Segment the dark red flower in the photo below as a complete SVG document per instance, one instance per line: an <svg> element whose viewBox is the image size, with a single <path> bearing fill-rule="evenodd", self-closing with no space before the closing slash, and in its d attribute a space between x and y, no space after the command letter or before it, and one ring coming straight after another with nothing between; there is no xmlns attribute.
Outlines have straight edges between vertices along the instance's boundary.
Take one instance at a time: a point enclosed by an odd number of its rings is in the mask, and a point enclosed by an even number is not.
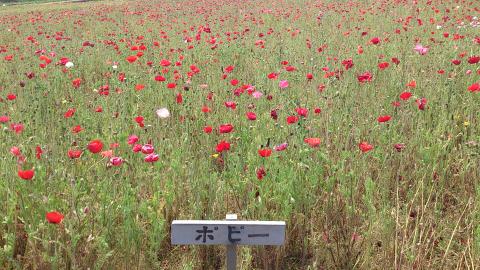
<svg viewBox="0 0 480 270"><path fill-rule="evenodd" d="M270 115L272 119L277 120L278 118L277 110L271 110Z"/></svg>
<svg viewBox="0 0 480 270"><path fill-rule="evenodd" d="M344 60L343 59L342 64L346 70L347 70L353 67L354 66L353 61L351 58L349 59Z"/></svg>
<svg viewBox="0 0 480 270"><path fill-rule="evenodd" d="M358 75L357 78L360 83L369 82L373 79L371 78L373 78L371 73L367 71L362 74Z"/></svg>
<svg viewBox="0 0 480 270"><path fill-rule="evenodd" d="M258 168L256 172L257 178L258 180L262 180L266 175L266 171L265 171L264 167L259 167L261 168Z"/></svg>
<svg viewBox="0 0 480 270"><path fill-rule="evenodd" d="M394 144L394 149L395 147L396 151L401 152L405 147L405 145L401 143L397 144Z"/></svg>
<svg viewBox="0 0 480 270"><path fill-rule="evenodd" d="M377 37L375 37L371 39L370 42L375 45L379 44L380 43L380 39Z"/></svg>
<svg viewBox="0 0 480 270"><path fill-rule="evenodd" d="M424 110L427 103L427 102L426 98L419 98L421 99L417 99L416 102L418 106L418 107L420 110Z"/></svg>
<svg viewBox="0 0 480 270"><path fill-rule="evenodd" d="M456 65L460 65L461 64L461 60L455 59L451 61L452 63L452 64Z"/></svg>
<svg viewBox="0 0 480 270"><path fill-rule="evenodd" d="M480 62L480 56L472 56L468 59L468 63L471 64L476 64Z"/></svg>
<svg viewBox="0 0 480 270"><path fill-rule="evenodd" d="M231 133L229 132L233 131L233 125L229 124L224 124L219 126L219 132L222 133Z"/></svg>

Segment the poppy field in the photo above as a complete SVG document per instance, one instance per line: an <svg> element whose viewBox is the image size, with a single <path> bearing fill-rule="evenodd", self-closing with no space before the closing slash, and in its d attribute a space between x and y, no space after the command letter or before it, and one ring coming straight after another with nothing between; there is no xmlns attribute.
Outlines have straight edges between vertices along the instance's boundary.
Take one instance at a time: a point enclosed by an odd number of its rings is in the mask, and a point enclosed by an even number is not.
<svg viewBox="0 0 480 270"><path fill-rule="evenodd" d="M480 267L480 108L480 2L471 0L189 0L105 1L0 7L0 218L0 269L224 269L225 247L176 246L170 245L170 225L173 219L224 219L226 213L237 213L240 220L282 220L287 224L285 245L278 247L243 247L238 250L239 269L475 269Z"/></svg>

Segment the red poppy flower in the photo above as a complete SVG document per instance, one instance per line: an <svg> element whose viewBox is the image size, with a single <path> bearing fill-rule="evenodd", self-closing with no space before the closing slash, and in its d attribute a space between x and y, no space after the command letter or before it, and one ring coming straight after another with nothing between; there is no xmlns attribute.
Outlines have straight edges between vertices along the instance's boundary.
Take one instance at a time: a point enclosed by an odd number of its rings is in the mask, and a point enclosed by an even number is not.
<svg viewBox="0 0 480 270"><path fill-rule="evenodd" d="M77 150L69 149L67 153L69 158L71 159L75 159L80 158L83 152L81 151L83 150Z"/></svg>
<svg viewBox="0 0 480 270"><path fill-rule="evenodd" d="M252 121L257 119L257 117L255 113L253 112L247 112L246 115L249 120L253 120Z"/></svg>
<svg viewBox="0 0 480 270"><path fill-rule="evenodd" d="M72 128L72 133L76 134L77 133L81 132L83 129L80 125L78 125Z"/></svg>
<svg viewBox="0 0 480 270"><path fill-rule="evenodd" d="M321 143L321 139L319 138L305 138L304 141L306 143L311 147L313 148L318 147Z"/></svg>
<svg viewBox="0 0 480 270"><path fill-rule="evenodd" d="M207 113L211 111L211 110L208 106L204 106L203 105L202 110L203 113Z"/></svg>
<svg viewBox="0 0 480 270"><path fill-rule="evenodd" d="M424 110L427 103L427 102L426 98L420 98L422 99L417 99L416 102L418 106L418 107L420 110Z"/></svg>
<svg viewBox="0 0 480 270"><path fill-rule="evenodd" d="M257 178L258 180L262 180L266 175L266 172L264 168L263 167L259 167L261 168L258 168L256 172Z"/></svg>
<svg viewBox="0 0 480 270"><path fill-rule="evenodd" d="M380 116L378 117L378 121L379 123L388 122L391 118L391 116L387 115L383 115L385 116Z"/></svg>
<svg viewBox="0 0 480 270"><path fill-rule="evenodd" d="M307 108L303 108L299 107L300 108L296 108L296 111L298 115L303 117L307 117L308 113L308 109Z"/></svg>
<svg viewBox="0 0 480 270"><path fill-rule="evenodd" d="M68 112L65 112L64 117L65 118L69 118L73 116L76 111L76 109L75 108L71 108L66 111Z"/></svg>
<svg viewBox="0 0 480 270"><path fill-rule="evenodd" d="M12 131L13 130L16 134L18 134L22 133L23 129L24 129L24 125L20 123L11 123L10 127Z"/></svg>
<svg viewBox="0 0 480 270"><path fill-rule="evenodd" d="M160 75L156 75L158 76L155 76L154 80L155 78L155 82L156 81L162 82L166 80L166 78Z"/></svg>
<svg viewBox="0 0 480 270"><path fill-rule="evenodd" d="M401 152L405 147L405 145L401 143L397 144L395 144L394 147L395 148L397 152Z"/></svg>
<svg viewBox="0 0 480 270"><path fill-rule="evenodd" d="M226 103L225 101L225 105L227 108L234 109L232 110L236 109L236 105L237 105L235 102L231 101L227 101Z"/></svg>
<svg viewBox="0 0 480 270"><path fill-rule="evenodd" d="M417 84L415 80L413 80L409 82L406 86L410 88L416 88Z"/></svg>
<svg viewBox="0 0 480 270"><path fill-rule="evenodd" d="M270 79L277 79L278 78L278 74L276 73L271 73L267 75L267 78Z"/></svg>
<svg viewBox="0 0 480 270"><path fill-rule="evenodd" d="M142 116L138 116L134 118L135 122L140 126L138 127L142 127L146 126L144 124L144 117Z"/></svg>
<svg viewBox="0 0 480 270"><path fill-rule="evenodd" d="M171 65L171 62L168 60L164 59L160 61L160 65L166 67Z"/></svg>
<svg viewBox="0 0 480 270"><path fill-rule="evenodd" d="M31 180L34 176L34 171L33 169L31 170L18 170L18 176L23 179L26 180Z"/></svg>
<svg viewBox="0 0 480 270"><path fill-rule="evenodd" d="M383 62L378 64L379 69L383 70L389 67L389 63L387 62Z"/></svg>
<svg viewBox="0 0 480 270"><path fill-rule="evenodd" d="M480 56L472 56L468 59L468 63L471 64L476 64L480 62Z"/></svg>
<svg viewBox="0 0 480 270"><path fill-rule="evenodd" d="M412 93L410 92L404 92L400 94L400 98L403 100L408 100L412 95Z"/></svg>
<svg viewBox="0 0 480 270"><path fill-rule="evenodd" d="M360 83L369 82L373 79L371 78L373 78L371 73L367 71L362 74L358 75L357 78Z"/></svg>
<svg viewBox="0 0 480 270"><path fill-rule="evenodd" d="M7 100L12 101L16 99L17 97L15 94L11 93L7 95Z"/></svg>
<svg viewBox="0 0 480 270"><path fill-rule="evenodd" d="M102 151L103 147L103 142L102 144L101 140L93 140L88 144L87 149L92 153L98 153Z"/></svg>
<svg viewBox="0 0 480 270"><path fill-rule="evenodd" d="M298 117L296 116L288 116L287 119L287 124L293 124L297 122L298 122Z"/></svg>
<svg viewBox="0 0 480 270"><path fill-rule="evenodd" d="M10 117L5 115L4 116L0 116L0 123L6 123L10 121Z"/></svg>
<svg viewBox="0 0 480 270"><path fill-rule="evenodd" d="M226 151L230 149L230 143L229 143L226 141L221 141L217 144L216 149L216 151L220 153L224 151Z"/></svg>
<svg viewBox="0 0 480 270"><path fill-rule="evenodd" d="M231 66L231 65L227 67L226 66L225 70L227 73L231 73L234 69L234 66Z"/></svg>
<svg viewBox="0 0 480 270"><path fill-rule="evenodd" d="M480 92L480 83L475 83L473 84L468 87L468 91L473 92L471 93L476 92Z"/></svg>
<svg viewBox="0 0 480 270"><path fill-rule="evenodd" d="M296 70L296 68L292 66L286 66L285 69L287 72L291 72Z"/></svg>
<svg viewBox="0 0 480 270"><path fill-rule="evenodd" d="M373 149L374 148L373 145L368 144L368 142L361 142L359 145L360 150L364 153L369 151Z"/></svg>
<svg viewBox="0 0 480 270"><path fill-rule="evenodd" d="M155 162L159 160L159 156L157 154L153 153L146 155L144 159L145 162L151 163Z"/></svg>
<svg viewBox="0 0 480 270"><path fill-rule="evenodd" d="M213 130L211 126L205 126L204 128L204 132L208 134L212 132L212 130Z"/></svg>
<svg viewBox="0 0 480 270"><path fill-rule="evenodd" d="M72 80L72 84L74 88L79 88L81 84L81 79L79 78L75 78L77 79Z"/></svg>
<svg viewBox="0 0 480 270"><path fill-rule="evenodd" d="M354 66L353 61L351 58L349 59L347 59L342 61L342 65L344 66L345 70L347 70L353 67Z"/></svg>
<svg viewBox="0 0 480 270"><path fill-rule="evenodd" d="M370 42L375 45L379 44L380 43L380 39L377 37L375 37L371 39Z"/></svg>
<svg viewBox="0 0 480 270"><path fill-rule="evenodd" d="M224 124L219 126L219 132L222 133L230 133L233 129L233 125L229 124Z"/></svg>
<svg viewBox="0 0 480 270"><path fill-rule="evenodd" d="M307 73L306 77L308 80L312 80L313 78L313 74L309 73Z"/></svg>
<svg viewBox="0 0 480 270"><path fill-rule="evenodd" d="M35 150L36 152L36 157L37 159L41 159L41 155L43 154L43 151L40 146L36 146Z"/></svg>
<svg viewBox="0 0 480 270"><path fill-rule="evenodd" d="M272 151L272 150L268 148L263 148L265 149L260 149L258 150L258 154L262 157L269 157L271 155Z"/></svg>
<svg viewBox="0 0 480 270"><path fill-rule="evenodd" d="M49 223L55 224L59 224L64 218L64 216L60 213L56 211L52 211L54 212L50 212L46 213L46 218Z"/></svg>
<svg viewBox="0 0 480 270"><path fill-rule="evenodd" d="M138 59L138 57L134 55L130 56L129 55L126 59L129 63L133 63L134 62Z"/></svg>

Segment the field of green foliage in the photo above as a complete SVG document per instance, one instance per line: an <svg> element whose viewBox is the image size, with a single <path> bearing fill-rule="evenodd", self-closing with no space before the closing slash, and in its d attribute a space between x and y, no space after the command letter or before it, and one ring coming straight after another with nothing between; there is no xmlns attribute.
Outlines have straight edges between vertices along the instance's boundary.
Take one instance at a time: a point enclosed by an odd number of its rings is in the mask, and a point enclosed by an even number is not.
<svg viewBox="0 0 480 270"><path fill-rule="evenodd" d="M170 224L174 219L223 219L227 213L235 213L243 220L281 220L287 222L286 241L282 247L240 247L238 254L239 269L476 269L480 267L480 118L480 2L464 0L243 0L102 1L64 4L5 6L0 8L0 165L0 269L224 269L225 247L177 246L170 244Z"/></svg>

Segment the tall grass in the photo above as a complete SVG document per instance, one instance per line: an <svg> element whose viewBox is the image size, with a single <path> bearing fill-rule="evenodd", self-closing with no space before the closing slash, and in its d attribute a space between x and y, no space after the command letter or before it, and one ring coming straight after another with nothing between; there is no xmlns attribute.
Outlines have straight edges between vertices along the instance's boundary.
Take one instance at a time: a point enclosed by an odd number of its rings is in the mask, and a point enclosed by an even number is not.
<svg viewBox="0 0 480 270"><path fill-rule="evenodd" d="M8 50L0 54L0 115L9 115L12 122L25 124L24 132L16 134L10 130L10 123L3 124L0 146L0 187L2 222L0 226L0 267L11 269L218 269L225 266L223 247L170 246L170 226L172 219L223 219L226 213L236 213L244 220L286 220L288 237L283 247L244 247L239 250L240 269L474 269L479 267L480 230L478 226L479 164L479 94L467 91L468 86L479 81L478 66L467 64L468 57L478 53L479 45L472 42L479 30L468 25L466 15L477 16L479 4L459 1L418 1L417 5L404 1L204 1L131 1L3 8L0 12L0 45ZM101 139L107 149L112 142L120 144L113 152L125 160L121 167L109 166L108 159L88 152L85 147L92 139ZM126 141L134 133L142 143L152 142L160 160L152 164L143 162L144 155L132 152ZM35 178L28 182L17 177L17 159L9 151L12 146L18 146L27 159L22 168L35 167ZM236 78L243 84L252 84L265 95L257 101L246 93L236 98L230 80ZM153 80L161 72L160 59L179 61L183 55L182 66L170 67L166 83ZM262 159L256 150L288 141L288 149ZM147 45L144 55L132 65L126 61L131 45ZM290 126L285 119L299 107L309 108L308 117ZM42 70L36 50L56 51L53 62ZM44 213L56 210L66 215L61 224L48 224ZM184 43L184 36L194 37L200 26L211 28L211 33L203 32L201 42ZM182 76L174 90L165 88L175 68ZM270 72L279 72L281 80L289 80L289 88L279 89L279 80L266 79ZM215 145L222 139L231 142L231 150L216 154ZM65 71L54 63L67 56L76 66ZM218 134L216 128L225 122L235 125L232 134ZM70 160L66 150L76 148L86 150L80 159ZM373 74L373 81L360 84L356 76L368 70ZM159 120L154 110L166 106L173 116ZM322 141L318 148L310 148L303 139L318 136ZM423 57L412 50L417 42L431 48ZM189 65L197 65L201 71L187 83ZM365 140L375 147L364 154L357 145ZM340 62L351 57L355 66L346 71ZM287 61L298 70L292 72L284 71L280 62ZM223 43L213 50L207 41L213 36ZM420 111L414 100L426 97L427 107ZM407 101L400 101L400 93L410 90L414 96ZM224 81L221 77L229 64L236 67ZM109 84L110 95L101 97L98 89ZM237 101L236 110L225 108L224 101ZM35 146L40 146L44 153L40 160L35 159ZM392 115L390 122L378 123L377 116ZM267 175L259 181L256 169L264 167ZM250 122L244 115L253 110L258 120ZM133 120L138 115L145 117L143 129ZM77 109L73 117L66 119L63 115L70 108ZM78 90L71 85L74 78L83 80ZM73 135L71 128L80 124L84 131ZM4 100L8 92L18 95L15 101ZM381 37L380 45L368 44L372 37ZM390 62L388 69L379 70L378 62ZM269 116L272 109L279 110L276 122ZM177 93L183 93L183 104L175 103ZM203 127L209 125L215 129L211 134L204 133ZM402 24L411 15L411 22L403 31ZM125 83L117 80L121 71L126 75ZM450 64L456 58L463 59L460 66ZM324 74L335 70L343 72L329 77ZM68 39L54 40L60 31ZM136 84L145 84L143 91L135 91ZM399 152L393 146L401 143L406 147ZM13 61L2 61L6 55L14 55ZM466 27L458 28L459 19L466 21ZM201 112L204 105L212 108L210 113ZM254 43L264 39L265 49ZM400 60L398 66L390 61L395 56ZM455 32L466 38L453 40ZM36 73L33 79L26 78L28 72ZM414 79L416 88L405 86ZM95 46L81 46L87 40ZM309 71L315 78L306 80ZM211 91L214 99L206 100ZM101 105L103 112L94 112Z"/></svg>

